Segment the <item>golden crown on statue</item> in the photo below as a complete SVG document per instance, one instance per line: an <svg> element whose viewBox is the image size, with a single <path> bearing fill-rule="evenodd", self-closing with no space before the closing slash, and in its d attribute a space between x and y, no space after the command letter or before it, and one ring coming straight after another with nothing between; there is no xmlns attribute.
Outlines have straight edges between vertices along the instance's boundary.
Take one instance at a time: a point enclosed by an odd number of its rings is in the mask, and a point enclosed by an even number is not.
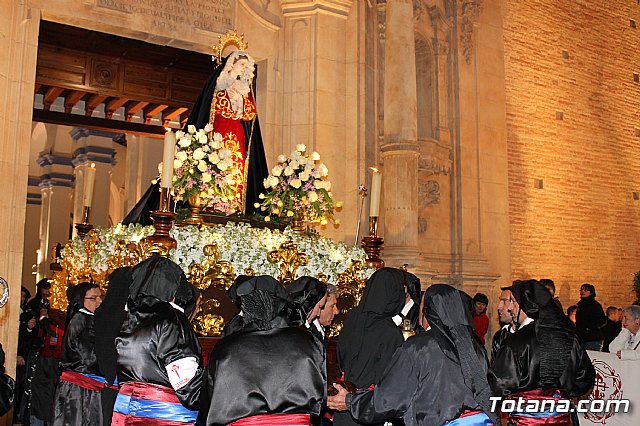
<svg viewBox="0 0 640 426"><path fill-rule="evenodd" d="M228 30L224 36L218 36L219 41L217 46L213 46L213 51L212 60L218 64L222 64L222 59L223 51L229 46L235 46L238 50L245 51L248 49L248 43L245 42L244 37L244 33L238 34L236 30Z"/></svg>

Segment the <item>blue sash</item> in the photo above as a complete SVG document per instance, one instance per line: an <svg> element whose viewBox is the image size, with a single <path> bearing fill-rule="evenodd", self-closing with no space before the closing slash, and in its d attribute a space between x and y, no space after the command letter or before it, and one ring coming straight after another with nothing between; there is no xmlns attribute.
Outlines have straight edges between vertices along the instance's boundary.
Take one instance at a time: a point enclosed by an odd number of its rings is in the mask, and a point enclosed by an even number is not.
<svg viewBox="0 0 640 426"><path fill-rule="evenodd" d="M487 415L486 413L483 412L475 414L458 418L450 422L446 422L446 426L494 426L494 424Z"/></svg>
<svg viewBox="0 0 640 426"><path fill-rule="evenodd" d="M137 417L151 418L160 420L177 421L188 423L195 423L198 413L197 411L191 411L179 403L164 402L141 399L118 393L114 408L114 412L126 415L131 415Z"/></svg>

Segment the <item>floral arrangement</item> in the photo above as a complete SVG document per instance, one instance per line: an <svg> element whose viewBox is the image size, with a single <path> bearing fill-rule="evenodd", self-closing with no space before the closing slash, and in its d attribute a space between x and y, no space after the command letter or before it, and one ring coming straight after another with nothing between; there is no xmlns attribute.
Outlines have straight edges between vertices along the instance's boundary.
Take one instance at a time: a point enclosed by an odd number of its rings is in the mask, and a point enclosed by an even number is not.
<svg viewBox="0 0 640 426"><path fill-rule="evenodd" d="M186 132L180 131L176 132L176 150L174 164L173 188L175 197L184 201L188 201L190 197L199 197L201 205L229 215L237 211L241 203L240 194L235 188L243 182L240 170L233 166L233 155L232 150L224 145L222 135L218 133L213 133L211 124L207 124L204 129L196 129L194 125L189 125Z"/></svg>
<svg viewBox="0 0 640 426"><path fill-rule="evenodd" d="M280 155L270 174L264 181L265 189L270 192L258 195L263 201L254 206L267 214L264 220L269 221L272 216L288 218L299 216L303 219L325 225L330 221L339 225L339 220L333 218L334 208L341 207L342 202L334 202L332 198L331 184L328 178L328 169L320 160L320 155L316 152L307 155L305 145L299 144L288 158L284 155Z"/></svg>
<svg viewBox="0 0 640 426"><path fill-rule="evenodd" d="M266 254L288 240L292 240L297 246L299 251L307 254L309 259L308 264L299 268L298 275L317 276L322 273L329 277L329 282L335 282L339 274L349 268L351 259L365 261L366 253L359 247L349 247L344 244L325 237L315 237L303 236L287 227L284 231L254 228L242 223L229 222L221 226L207 226L200 229L194 226L172 227L171 234L177 241L177 248L172 250L170 258L175 262L187 273L192 262L203 263L206 257L203 252L204 246L215 242L218 246L221 260L226 260L232 263L236 274L241 274L246 268L251 267L257 275L270 275L277 278L280 272L277 265L268 262ZM138 242L143 238L154 233L153 226L130 225L126 226L120 224L109 228L97 228L99 242L91 257L87 259L83 241L77 237L73 240L72 251L64 250L61 254L77 268L85 267L85 261L89 262L89 268L97 272L104 272L107 268L107 259L116 253L116 243L121 240ZM368 278L375 270L367 269L362 272L364 278Z"/></svg>

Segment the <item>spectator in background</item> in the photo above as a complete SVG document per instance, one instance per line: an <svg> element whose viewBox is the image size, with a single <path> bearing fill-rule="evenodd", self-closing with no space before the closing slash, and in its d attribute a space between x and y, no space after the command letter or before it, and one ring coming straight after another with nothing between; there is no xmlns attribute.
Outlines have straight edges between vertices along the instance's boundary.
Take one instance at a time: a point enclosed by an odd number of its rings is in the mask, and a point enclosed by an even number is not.
<svg viewBox="0 0 640 426"><path fill-rule="evenodd" d="M640 346L640 334L637 332L640 331L640 306L632 305L623 310L622 325L623 327L618 336L610 343L609 348L611 353L615 353L620 359L627 360L636 360L640 359L640 352L638 349Z"/></svg>
<svg viewBox="0 0 640 426"><path fill-rule="evenodd" d="M576 317L577 305L572 305L567 308L567 316L574 325L576 324Z"/></svg>
<svg viewBox="0 0 640 426"><path fill-rule="evenodd" d="M607 318L607 322L603 330L603 337L604 339L602 352L609 352L609 344L617 337L620 332L622 328L620 311L617 307L609 306L606 311Z"/></svg>
<svg viewBox="0 0 640 426"><path fill-rule="evenodd" d="M0 416L2 416L8 412L11 408L13 404L14 396L14 389L15 383L11 377L5 374L4 375L5 367L4 363L5 361L5 354L3 350L1 343L0 345Z"/></svg>
<svg viewBox="0 0 640 426"><path fill-rule="evenodd" d="M596 296L596 289L592 284L584 283L580 289L580 294L581 300L577 303L576 320L576 333L580 341L585 349L598 351L602 350L603 342L604 339L602 330L606 323L606 317L603 309L600 303L595 300Z"/></svg>
<svg viewBox="0 0 640 426"><path fill-rule="evenodd" d="M474 305L473 316L474 326L475 332L478 337L483 345L485 344L485 336L488 330L489 323L489 319L486 313L489 301L487 296L482 293L476 293L473 299Z"/></svg>
<svg viewBox="0 0 640 426"><path fill-rule="evenodd" d="M20 306L21 314L23 313L27 303L31 297L31 294L29 290L23 286L21 288L21 299Z"/></svg>
<svg viewBox="0 0 640 426"><path fill-rule="evenodd" d="M556 295L556 289L554 281L551 279L541 279L540 282L550 293L553 299L554 303L556 303L560 309L563 312L563 308L561 303Z"/></svg>

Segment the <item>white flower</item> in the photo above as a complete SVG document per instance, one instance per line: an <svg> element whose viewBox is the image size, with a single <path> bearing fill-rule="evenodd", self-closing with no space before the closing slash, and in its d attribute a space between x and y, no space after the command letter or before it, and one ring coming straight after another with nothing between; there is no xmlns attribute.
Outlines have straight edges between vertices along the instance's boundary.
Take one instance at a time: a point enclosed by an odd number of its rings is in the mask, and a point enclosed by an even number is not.
<svg viewBox="0 0 640 426"><path fill-rule="evenodd" d="M223 138L223 137L220 133L216 132L217 133L213 133L213 137L212 137L214 141L218 142L222 142Z"/></svg>
<svg viewBox="0 0 640 426"><path fill-rule="evenodd" d="M294 169L289 166L287 166L284 170L284 175L288 177L289 176L290 176L294 173Z"/></svg>
<svg viewBox="0 0 640 426"><path fill-rule="evenodd" d="M181 167L183 163L182 161L178 159L174 159L174 169L177 169Z"/></svg>
<svg viewBox="0 0 640 426"><path fill-rule="evenodd" d="M322 177L326 177L328 174L328 170L326 166L322 163L321 162L318 166L319 176Z"/></svg>
<svg viewBox="0 0 640 426"><path fill-rule="evenodd" d="M281 176L281 175L283 171L282 167L278 166L274 166L272 170L272 174L275 176Z"/></svg>
<svg viewBox="0 0 640 426"><path fill-rule="evenodd" d="M192 134L196 132L196 127L193 125L188 125L187 131Z"/></svg>
<svg viewBox="0 0 640 426"><path fill-rule="evenodd" d="M285 155L281 154L277 157L278 164L279 163L285 163L287 161L287 157Z"/></svg>
<svg viewBox="0 0 640 426"><path fill-rule="evenodd" d="M205 161L201 160L198 163L197 167L199 171L204 172L207 170L207 164Z"/></svg>
<svg viewBox="0 0 640 426"><path fill-rule="evenodd" d="M177 131L176 132L176 137L178 140L182 138L185 134L183 131L179 130Z"/></svg>
<svg viewBox="0 0 640 426"><path fill-rule="evenodd" d="M191 137L187 135L187 136L180 139L178 143L179 146L185 148L191 145Z"/></svg>
<svg viewBox="0 0 640 426"><path fill-rule="evenodd" d="M314 151L311 156L311 159L315 161L320 160L320 156L319 153Z"/></svg>
<svg viewBox="0 0 640 426"><path fill-rule="evenodd" d="M299 165L299 162L295 160L293 160L289 163L289 167L290 167L294 170L298 169Z"/></svg>
<svg viewBox="0 0 640 426"><path fill-rule="evenodd" d="M209 143L212 149L220 149L222 145L221 146L221 142L216 140L212 139Z"/></svg>
<svg viewBox="0 0 640 426"><path fill-rule="evenodd" d="M278 183L279 179L273 176L270 176L265 179L264 179L263 183L265 187L266 188L270 188L275 187ZM264 198L264 195L263 197L260 198Z"/></svg>
<svg viewBox="0 0 640 426"><path fill-rule="evenodd" d="M305 171L305 172L300 173L299 178L300 176L300 180L304 182L308 181L310 177L310 173L309 173Z"/></svg>
<svg viewBox="0 0 640 426"><path fill-rule="evenodd" d="M296 144L296 151L302 153L306 151L306 145L302 144L298 144L297 146Z"/></svg>
<svg viewBox="0 0 640 426"><path fill-rule="evenodd" d="M182 151L178 151L175 156L177 159L183 162L187 160L188 157L186 152Z"/></svg>
<svg viewBox="0 0 640 426"><path fill-rule="evenodd" d="M210 163L214 165L218 164L220 160L219 159L218 154L215 152L213 152L208 155L208 159Z"/></svg>
<svg viewBox="0 0 640 426"><path fill-rule="evenodd" d="M217 165L218 169L221 171L226 171L228 168L228 164L226 162L222 161L220 161Z"/></svg>
<svg viewBox="0 0 640 426"><path fill-rule="evenodd" d="M208 143L208 138L206 134L204 134L199 137L199 143L202 145L204 145Z"/></svg>
<svg viewBox="0 0 640 426"><path fill-rule="evenodd" d="M204 128L205 132L210 133L213 129L213 127L211 123L207 123Z"/></svg>
<svg viewBox="0 0 640 426"><path fill-rule="evenodd" d="M312 203L317 201L318 200L318 196L317 192L313 191L310 191L308 194L309 201L312 202Z"/></svg>
<svg viewBox="0 0 640 426"><path fill-rule="evenodd" d="M212 175L209 173L203 173L202 176L202 181L205 183L207 183L211 181L212 179Z"/></svg>
<svg viewBox="0 0 640 426"><path fill-rule="evenodd" d="M206 154L205 153L201 148L197 148L193 153L193 159L197 161L201 160L204 158Z"/></svg>
<svg viewBox="0 0 640 426"><path fill-rule="evenodd" d="M225 147L219 150L219 154L218 154L221 160L224 159L230 158L232 154L232 153L230 149Z"/></svg>
<svg viewBox="0 0 640 426"><path fill-rule="evenodd" d="M297 189L301 187L302 183L300 179L293 179L290 184L292 187Z"/></svg>

